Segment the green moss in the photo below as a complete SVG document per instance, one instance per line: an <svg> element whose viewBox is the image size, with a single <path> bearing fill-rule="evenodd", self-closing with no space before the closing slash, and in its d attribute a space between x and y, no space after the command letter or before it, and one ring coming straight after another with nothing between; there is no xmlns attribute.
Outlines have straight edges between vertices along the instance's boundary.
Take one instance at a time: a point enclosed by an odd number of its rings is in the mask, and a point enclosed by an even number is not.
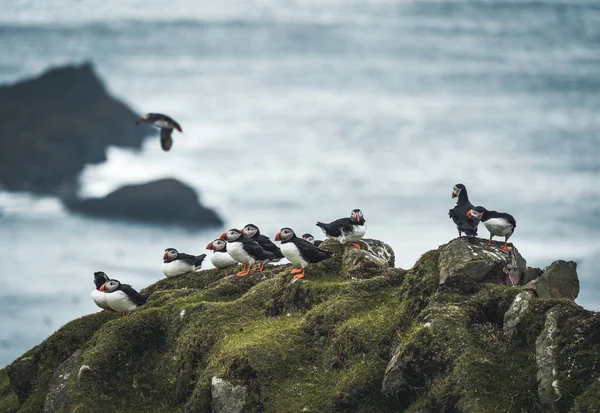
<svg viewBox="0 0 600 413"><path fill-rule="evenodd" d="M19 406L19 401L17 396L14 392L10 384L9 378L5 368L0 371L0 413L12 413L16 412Z"/></svg>

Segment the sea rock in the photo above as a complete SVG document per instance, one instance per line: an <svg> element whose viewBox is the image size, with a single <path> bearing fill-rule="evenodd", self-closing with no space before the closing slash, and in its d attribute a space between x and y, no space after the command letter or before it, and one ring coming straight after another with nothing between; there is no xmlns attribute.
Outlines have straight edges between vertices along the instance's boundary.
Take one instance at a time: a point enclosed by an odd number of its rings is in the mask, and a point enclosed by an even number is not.
<svg viewBox="0 0 600 413"><path fill-rule="evenodd" d="M67 398L70 380L69 379L77 375L79 371L79 365L81 361L83 352L80 350L76 350L67 360L60 364L54 372L50 382L49 389L44 404L43 413L57 413L67 411Z"/></svg>
<svg viewBox="0 0 600 413"><path fill-rule="evenodd" d="M92 198L81 200L74 200L64 203L70 210L90 216L106 218L120 218L134 221L154 223L165 225L180 225L193 228L212 226L220 226L224 223L214 210L202 206L194 189L174 179L163 179L142 184L128 185L120 188L103 198Z"/></svg>
<svg viewBox="0 0 600 413"><path fill-rule="evenodd" d="M561 310L561 306L555 306L547 313L544 328L536 341L536 362L538 369L537 375L538 385L538 393L541 404L545 412L553 413L558 411L554 401L560 399L561 395L559 384L557 378L558 369L556 357L558 349L557 342L557 338L560 332L558 327Z"/></svg>
<svg viewBox="0 0 600 413"><path fill-rule="evenodd" d="M509 308L504 315L504 320L503 329L505 336L510 337L513 335L517 327L522 321L524 317L530 310L532 300L535 298L535 293L528 290L524 290L517 295Z"/></svg>
<svg viewBox="0 0 600 413"><path fill-rule="evenodd" d="M38 77L7 86L0 86L0 186L11 191L26 191L69 198L75 196L78 185L78 176L86 164L105 162L106 151L109 146L115 146L139 149L145 136L153 132L149 125L135 126L135 120L137 115L123 103L110 96L89 63L76 66L68 66L51 69Z"/></svg>
<svg viewBox="0 0 600 413"><path fill-rule="evenodd" d="M242 385L235 385L223 379L219 378L213 376L211 385L212 405L212 413L241 413L244 409L246 402L246 398L247 388Z"/></svg>
<svg viewBox="0 0 600 413"><path fill-rule="evenodd" d="M527 267L523 275L523 279L522 280L521 285L525 285L537 278L543 274L543 270L539 268L529 267Z"/></svg>
<svg viewBox="0 0 600 413"><path fill-rule="evenodd" d="M38 364L37 356L33 355L20 358L8 366L7 367L7 373L15 393L17 396L20 403L24 402L30 394L33 389L37 372Z"/></svg>
<svg viewBox="0 0 600 413"><path fill-rule="evenodd" d="M462 280L470 280L480 283L493 283L507 285L517 285L526 268L526 262L514 245L510 245L510 252L505 252L495 245L491 246L485 245L486 241L478 238L463 237L454 240L440 248L439 264L440 268L440 284L452 283L457 282L452 278L458 278Z"/></svg>
<svg viewBox="0 0 600 413"><path fill-rule="evenodd" d="M569 298L574 300L579 295L579 281L576 269L577 265L576 262L559 260L554 262L544 270L543 274L526 285L526 288L535 290L538 296L542 298Z"/></svg>

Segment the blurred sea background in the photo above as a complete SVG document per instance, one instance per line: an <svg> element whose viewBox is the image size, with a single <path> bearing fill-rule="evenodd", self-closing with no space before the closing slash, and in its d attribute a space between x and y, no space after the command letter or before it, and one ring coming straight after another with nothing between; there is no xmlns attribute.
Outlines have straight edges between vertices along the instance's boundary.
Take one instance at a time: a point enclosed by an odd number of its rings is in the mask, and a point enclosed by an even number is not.
<svg viewBox="0 0 600 413"><path fill-rule="evenodd" d="M106 0L4 0L0 18L0 85L36 76L50 67L91 61L112 94L139 112L163 112L178 120L186 133L177 136L171 153L161 152L157 136L147 139L141 152L110 148L107 163L87 167L81 178L81 196L102 196L124 184L174 176L198 190L204 204L216 208L227 223L224 228L198 231L84 218L66 213L55 199L0 191L0 368L70 320L98 310L90 299L94 271L101 270L140 289L163 277L160 264L166 246L197 254L224 229L252 222L271 238L284 225L323 238L314 223L349 216L351 209L362 208L368 224L367 237L381 239L394 247L398 267L410 268L421 254L458 236L446 213L455 203L450 197L453 184L464 183L474 204L513 214L518 224L511 240L531 265L543 267L558 259L577 260L581 286L578 304L600 311L600 5L597 0L541 1L314 0L194 1ZM478 233L485 238L488 234L482 224Z"/></svg>

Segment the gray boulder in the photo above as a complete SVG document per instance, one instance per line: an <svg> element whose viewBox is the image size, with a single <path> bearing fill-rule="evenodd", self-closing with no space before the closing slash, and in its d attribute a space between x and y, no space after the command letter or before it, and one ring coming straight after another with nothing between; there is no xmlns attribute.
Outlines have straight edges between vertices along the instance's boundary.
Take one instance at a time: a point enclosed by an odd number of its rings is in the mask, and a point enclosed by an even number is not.
<svg viewBox="0 0 600 413"><path fill-rule="evenodd" d="M358 242L362 245L360 249L350 246L342 245L337 241L333 239L326 239L318 248L330 251L335 255L333 257L311 267L315 270L319 269L328 272L333 272L349 278L363 279L370 278L382 274L383 271L390 268L394 268L395 262L395 255L393 249L387 244L381 241L373 239L364 239Z"/></svg>
<svg viewBox="0 0 600 413"><path fill-rule="evenodd" d="M519 325L522 321L525 315L529 313L532 301L535 297L535 293L528 290L526 290L519 293L514 299L511 305L504 315L504 322L503 326L504 334L509 338L513 335Z"/></svg>
<svg viewBox="0 0 600 413"><path fill-rule="evenodd" d="M223 225L223 221L214 210L202 206L194 189L174 179L163 179L142 184L130 185L122 187L102 198L94 198L64 202L70 210L95 217L114 218L165 225L180 225L193 228L212 226L217 227Z"/></svg>
<svg viewBox="0 0 600 413"><path fill-rule="evenodd" d="M523 275L523 279L522 280L521 285L525 285L537 278L543 274L543 270L539 268L529 267L527 267Z"/></svg>
<svg viewBox="0 0 600 413"><path fill-rule="evenodd" d="M486 239L462 237L440 247L439 265L440 271L440 284L453 283L453 278L468 279L480 283L494 283L506 285L517 285L526 269L526 262L513 244L508 253L495 246L486 246Z"/></svg>
<svg viewBox="0 0 600 413"><path fill-rule="evenodd" d="M243 411L246 403L247 387L240 385L235 385L221 378L213 377L211 385L212 405L212 413L239 413Z"/></svg>
<svg viewBox="0 0 600 413"><path fill-rule="evenodd" d="M77 350L65 361L58 366L54 372L49 385L49 389L44 404L43 413L60 413L58 412L68 411L67 405L67 401L70 379L78 375L80 362L83 354L82 350Z"/></svg>
<svg viewBox="0 0 600 413"><path fill-rule="evenodd" d="M564 261L560 260L554 262L544 270L543 274L526 285L526 288L534 290L540 298L569 298L574 300L579 295L579 282L576 269L578 265L572 261Z"/></svg>

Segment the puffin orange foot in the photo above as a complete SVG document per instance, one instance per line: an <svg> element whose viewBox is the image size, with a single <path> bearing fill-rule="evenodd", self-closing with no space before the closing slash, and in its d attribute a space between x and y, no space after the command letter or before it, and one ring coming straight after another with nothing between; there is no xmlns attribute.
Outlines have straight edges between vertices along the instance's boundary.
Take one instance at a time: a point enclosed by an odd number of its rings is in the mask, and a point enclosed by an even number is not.
<svg viewBox="0 0 600 413"><path fill-rule="evenodd" d="M260 263L259 267L258 268L259 271L263 271L265 266L265 263Z"/></svg>
<svg viewBox="0 0 600 413"><path fill-rule="evenodd" d="M505 251L508 252L510 251L508 247L505 245L504 245L499 248Z"/></svg>
<svg viewBox="0 0 600 413"><path fill-rule="evenodd" d="M493 245L491 241L488 241L486 244L486 246L492 246Z"/></svg>
<svg viewBox="0 0 600 413"><path fill-rule="evenodd" d="M303 271L303 269L301 268L295 268L297 269L293 269L291 272L292 274L296 274L304 272Z"/></svg>
<svg viewBox="0 0 600 413"><path fill-rule="evenodd" d="M351 242L347 244L350 245L351 245L357 248L357 249L361 249L361 247L360 243L356 242Z"/></svg>
<svg viewBox="0 0 600 413"><path fill-rule="evenodd" d="M294 283L295 281L304 277L304 268L300 268L302 269L297 269L298 271L297 275L294 276L291 282ZM291 272L294 273L295 270Z"/></svg>
<svg viewBox="0 0 600 413"><path fill-rule="evenodd" d="M244 264L242 271L239 272L235 275L240 276L244 276L248 274L249 272L249 266L245 265Z"/></svg>

